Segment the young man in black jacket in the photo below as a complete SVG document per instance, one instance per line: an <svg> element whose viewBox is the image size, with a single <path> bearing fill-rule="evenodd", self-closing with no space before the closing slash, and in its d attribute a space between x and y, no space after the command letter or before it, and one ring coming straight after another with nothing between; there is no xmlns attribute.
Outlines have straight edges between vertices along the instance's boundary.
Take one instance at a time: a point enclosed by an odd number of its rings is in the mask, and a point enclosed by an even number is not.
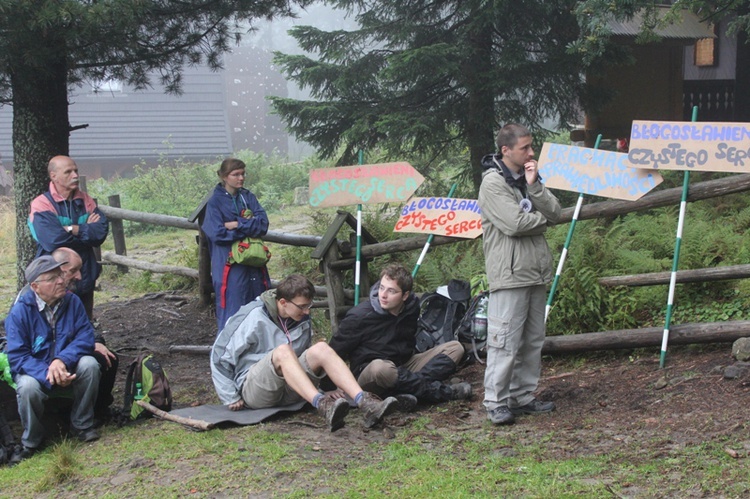
<svg viewBox="0 0 750 499"><path fill-rule="evenodd" d="M406 411L413 408L417 401L436 402L471 398L471 384L463 383L451 385L444 382L456 371L457 364L464 355L464 347L457 341L446 342L422 353L415 352L417 326L420 310L419 299L412 293L413 281L411 274L401 265L391 264L383 268L379 281L371 288L369 299L350 310L329 342L332 349L342 358L349 361L350 368L362 388L382 396L395 394Z"/></svg>

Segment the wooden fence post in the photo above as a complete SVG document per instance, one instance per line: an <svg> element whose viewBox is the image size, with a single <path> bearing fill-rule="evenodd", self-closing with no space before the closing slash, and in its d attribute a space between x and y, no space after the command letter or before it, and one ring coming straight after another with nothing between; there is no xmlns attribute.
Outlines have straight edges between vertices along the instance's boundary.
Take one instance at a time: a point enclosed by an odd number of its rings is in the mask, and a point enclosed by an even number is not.
<svg viewBox="0 0 750 499"><path fill-rule="evenodd" d="M328 297L329 313L332 333L337 332L339 321L339 307L345 305L345 299L342 272L331 268L330 263L334 261L338 260L338 248L336 242L330 245L321 262L322 269L324 273Z"/></svg>
<svg viewBox="0 0 750 499"><path fill-rule="evenodd" d="M114 245L116 255L127 256L123 222L121 219L112 219L110 222L111 229ZM121 208L120 195L113 195L108 197L109 206L117 208ZM128 273L128 267L123 265L117 265L116 267L118 272L123 273Z"/></svg>

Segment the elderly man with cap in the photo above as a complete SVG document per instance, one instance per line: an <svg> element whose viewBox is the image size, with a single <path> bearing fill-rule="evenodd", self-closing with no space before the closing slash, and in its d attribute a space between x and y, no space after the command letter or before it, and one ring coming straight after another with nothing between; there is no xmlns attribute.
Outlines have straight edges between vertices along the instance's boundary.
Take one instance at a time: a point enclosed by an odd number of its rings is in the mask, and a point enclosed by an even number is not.
<svg viewBox="0 0 750 499"><path fill-rule="evenodd" d="M100 365L101 375L97 400L95 407L95 417L99 425L108 421L111 417L110 407L114 401L113 390L119 365L119 358L114 352L108 349L103 335L95 330L94 356ZM63 274L66 288L70 291L80 296L77 291L81 276L82 260L78 253L68 247L62 247L57 249L52 253L52 257L62 264L60 268ZM30 285L28 282L19 292L14 303L30 290Z"/></svg>
<svg viewBox="0 0 750 499"><path fill-rule="evenodd" d="M17 398L20 418L23 426L22 447L13 457L16 462L31 456L41 446L44 436L44 428L41 422L45 401L51 396L67 392L72 395L71 426L72 433L84 442L96 441L100 436L94 428L94 409L100 377L99 365L94 356L94 330L78 297L67 291L61 266L67 262L58 262L48 254L32 261L26 269L25 277L31 287L12 308L5 322L7 337L7 354L12 374L17 385Z"/></svg>

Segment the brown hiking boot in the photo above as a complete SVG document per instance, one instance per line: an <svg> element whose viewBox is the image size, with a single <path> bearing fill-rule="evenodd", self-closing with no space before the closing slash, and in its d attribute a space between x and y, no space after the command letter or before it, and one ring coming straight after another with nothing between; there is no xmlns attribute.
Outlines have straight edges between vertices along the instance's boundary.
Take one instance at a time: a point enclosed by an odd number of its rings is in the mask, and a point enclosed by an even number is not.
<svg viewBox="0 0 750 499"><path fill-rule="evenodd" d="M325 396L320 402L317 411L325 418L327 426L332 433L344 426L344 419L349 411L349 403L343 398L335 399L329 396Z"/></svg>
<svg viewBox="0 0 750 499"><path fill-rule="evenodd" d="M366 428L371 428L378 424L383 418L398 409L398 400L394 397L388 397L384 401L374 394L369 392L364 392L362 400L358 406L363 416L363 423Z"/></svg>

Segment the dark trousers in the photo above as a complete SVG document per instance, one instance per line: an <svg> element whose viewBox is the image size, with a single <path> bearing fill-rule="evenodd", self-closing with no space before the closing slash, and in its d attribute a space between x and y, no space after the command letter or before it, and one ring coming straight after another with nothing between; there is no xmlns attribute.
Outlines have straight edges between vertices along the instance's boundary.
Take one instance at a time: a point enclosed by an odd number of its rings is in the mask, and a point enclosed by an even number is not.
<svg viewBox="0 0 750 499"><path fill-rule="evenodd" d="M101 373L99 384L97 400L94 409L94 417L101 420L106 420L109 416L109 407L115 401L112 393L119 364L119 359L115 353L115 359L110 359L111 366L107 366L106 358L95 351L94 356L99 364Z"/></svg>
<svg viewBox="0 0 750 499"><path fill-rule="evenodd" d="M91 290L90 292L83 294L76 293L80 299L84 307L86 314L89 319L93 324L93 318L94 296L94 290Z"/></svg>

